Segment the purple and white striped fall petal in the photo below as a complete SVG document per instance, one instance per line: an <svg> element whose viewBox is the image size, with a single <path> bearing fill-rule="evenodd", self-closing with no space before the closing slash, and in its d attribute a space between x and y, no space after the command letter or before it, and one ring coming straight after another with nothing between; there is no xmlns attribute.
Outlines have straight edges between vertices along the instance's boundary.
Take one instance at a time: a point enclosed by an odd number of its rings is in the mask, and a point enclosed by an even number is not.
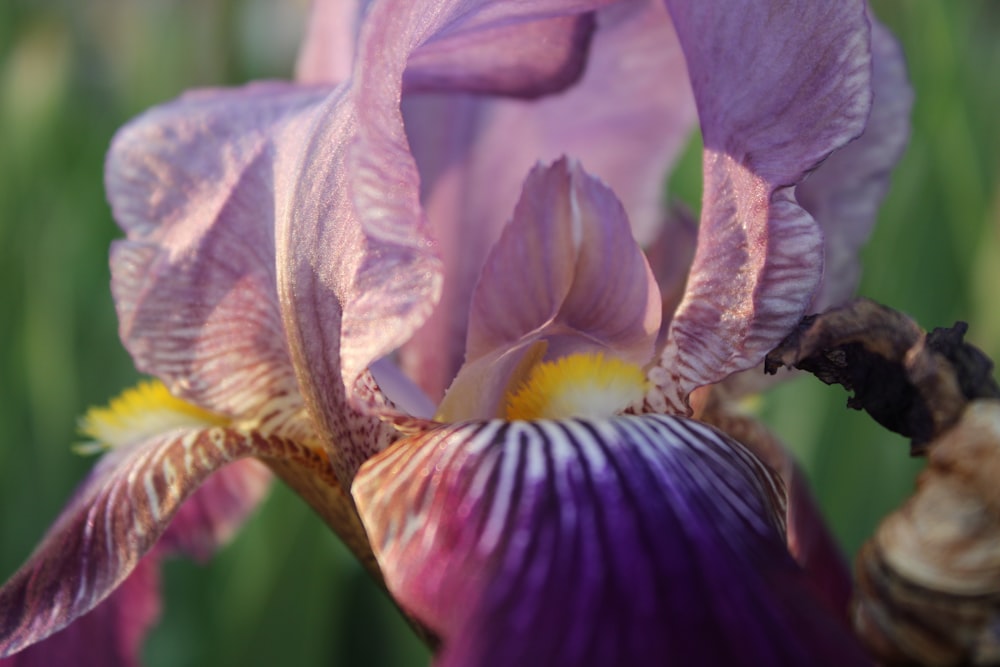
<svg viewBox="0 0 1000 667"><path fill-rule="evenodd" d="M399 442L364 465L352 489L389 588L400 604L441 636L444 645L436 666L540 665L570 667L661 664L704 665L860 665L869 663L843 622L817 602L810 585L788 553L783 536L783 491L779 478L739 444L704 424L674 416L644 415L599 420L470 422L451 425Z"/></svg>

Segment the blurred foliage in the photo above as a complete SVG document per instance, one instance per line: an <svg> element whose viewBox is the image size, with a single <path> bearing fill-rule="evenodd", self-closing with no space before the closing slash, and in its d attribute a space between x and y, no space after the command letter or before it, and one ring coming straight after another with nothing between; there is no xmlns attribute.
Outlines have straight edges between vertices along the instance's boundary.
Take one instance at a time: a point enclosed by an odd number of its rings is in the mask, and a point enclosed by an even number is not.
<svg viewBox="0 0 1000 667"><path fill-rule="evenodd" d="M136 374L119 343L108 286L107 246L118 234L103 198L102 160L114 130L132 116L191 87L289 75L301 27L305 1L276 3L265 0L8 0L0 5L0 360L0 578L15 571L93 461L70 454L77 416L135 381ZM875 13L901 38L917 93L911 146L899 167L873 239L864 254L866 270L861 292L910 314L927 327L970 321L970 339L995 357L1000 355L1000 132L996 120L1000 102L1000 4L985 1L962 3L875 3ZM147 643L147 665L425 665L427 656L389 604L295 495L279 486L230 547L206 566L175 560L164 568L164 620ZM880 429L864 415L846 410L844 392L804 377L777 389L764 402L763 416L799 452L832 525L848 551L854 552L880 519L907 495L920 462L908 460L906 442ZM684 161L686 187L698 187L697 154Z"/></svg>

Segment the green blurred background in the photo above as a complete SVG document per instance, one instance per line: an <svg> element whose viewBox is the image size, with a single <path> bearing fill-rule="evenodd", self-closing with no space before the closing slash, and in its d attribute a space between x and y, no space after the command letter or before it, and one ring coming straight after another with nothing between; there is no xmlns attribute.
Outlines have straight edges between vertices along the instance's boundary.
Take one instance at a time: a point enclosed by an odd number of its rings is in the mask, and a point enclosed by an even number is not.
<svg viewBox="0 0 1000 667"><path fill-rule="evenodd" d="M6 578L22 562L93 461L70 453L78 415L133 383L137 376L119 343L108 285L107 246L118 234L103 198L102 157L114 130L135 114L190 87L289 76L305 10L304 0L157 0L5 0L0 5L0 463L0 578ZM865 255L862 293L911 314L927 328L967 320L971 341L1000 358L1000 87L1000 3L874 2L876 14L902 39L916 93L913 136ZM234 542L205 567L178 560L165 565L165 615L145 647L147 665L423 665L428 657L390 606L326 529L293 494L279 486ZM800 454L832 525L848 552L854 552L882 517L907 495L921 463L909 460L904 439L882 431L863 414L845 410L845 392L803 377L771 393L763 408L766 419ZM687 160L678 195L690 197L698 166Z"/></svg>

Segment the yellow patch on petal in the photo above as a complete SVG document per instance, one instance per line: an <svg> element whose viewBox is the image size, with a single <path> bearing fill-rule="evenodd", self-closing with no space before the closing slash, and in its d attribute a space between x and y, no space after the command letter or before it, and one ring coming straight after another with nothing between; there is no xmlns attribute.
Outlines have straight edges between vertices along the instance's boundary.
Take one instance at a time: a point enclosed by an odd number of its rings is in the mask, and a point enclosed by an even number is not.
<svg viewBox="0 0 1000 667"><path fill-rule="evenodd" d="M506 419L513 420L562 419L577 417L607 417L620 413L634 403L641 401L647 388L645 375L638 366L618 359L608 358L599 353L570 355L551 362L538 363L532 370L526 381L514 392L507 395Z"/></svg>
<svg viewBox="0 0 1000 667"><path fill-rule="evenodd" d="M210 412L173 396L162 382L148 379L125 391L110 401L107 407L92 407L79 421L79 430L82 435L91 438L90 442L83 443L75 448L78 452L87 453L102 449L114 448L178 428L202 428L227 425L231 421L226 417Z"/></svg>

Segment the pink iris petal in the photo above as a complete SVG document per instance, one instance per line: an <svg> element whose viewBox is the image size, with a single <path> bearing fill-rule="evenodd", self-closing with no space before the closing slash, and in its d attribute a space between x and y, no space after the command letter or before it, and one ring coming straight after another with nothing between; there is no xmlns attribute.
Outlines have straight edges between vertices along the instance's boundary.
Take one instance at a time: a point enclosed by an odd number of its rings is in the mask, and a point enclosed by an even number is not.
<svg viewBox="0 0 1000 667"><path fill-rule="evenodd" d="M826 613L786 549L780 529L780 482L740 445L703 424L679 418L651 415L600 421L536 422L478 422L452 425L399 443L363 466L353 491L390 589L401 605L443 637L439 665L642 665L646 664L845 665L868 664L861 650L845 628Z"/></svg>
<svg viewBox="0 0 1000 667"><path fill-rule="evenodd" d="M349 78L353 65L355 40L367 2L359 0L313 0L304 40L300 48L296 66L296 81L309 84L337 84Z"/></svg>
<svg viewBox="0 0 1000 667"><path fill-rule="evenodd" d="M285 340L276 285L272 154L276 129L322 97L319 92L280 84L263 84L232 91L205 91L188 95L144 114L118 132L109 152L106 171L107 192L116 219L129 236L114 244L112 252L112 288L119 316L121 337L139 369L163 379L174 393L205 408L230 415L284 418L301 406Z"/></svg>
<svg viewBox="0 0 1000 667"><path fill-rule="evenodd" d="M251 455L282 457L290 444L280 439L240 433L223 427L200 430L178 430L109 452L96 466L27 561L0 590L0 656L7 656L54 633L98 605L128 576L165 531L176 513L179 523L165 535L164 547L191 550L197 556L207 556L214 540L227 537L262 496L270 476L253 462L209 482L182 511L177 511L209 475L229 463Z"/></svg>
<svg viewBox="0 0 1000 667"><path fill-rule="evenodd" d="M408 92L453 90L530 97L558 91L577 80L586 59L587 49L593 28L593 17L586 10L614 0L568 1L546 2L547 7L525 7L513 2L474 3L464 8L455 3L405 3L421 17L444 18L438 30L408 57L403 86ZM338 83L348 78L352 68L356 36L362 19L373 3L369 0L315 0L313 5L305 42L301 48L296 70L296 80L309 83ZM391 12L398 15L403 9L399 3Z"/></svg>
<svg viewBox="0 0 1000 667"><path fill-rule="evenodd" d="M308 421L300 418L304 398L315 402L315 392L303 391L303 378L310 388L325 374L336 397L321 404L344 420L355 415L338 441L357 443L360 449L345 447L336 463L345 480L351 468L386 443L386 432L375 418L360 418L347 407L335 357L323 352L324 365L313 374L309 364L295 365L293 354L301 346L293 324L311 314L320 318L316 325L338 332L340 311L335 295L324 293L320 312L303 307L290 317L291 299L278 296L294 265L281 261L282 226L293 207L289 198L301 193L288 174L313 157L310 141L317 117L332 108L342 111L345 88L326 90L279 84L259 84L237 89L195 92L145 114L118 133L108 157L107 188L116 218L128 233L128 239L115 245L112 255L113 285L122 336L138 367L165 380L175 392L200 406L255 422L255 426L301 440L313 437ZM364 256L356 221L342 201L338 219L349 238L331 245L348 257ZM327 143L342 156L349 133ZM296 299L314 304L314 295L299 293ZM371 438L351 437L360 431Z"/></svg>
<svg viewBox="0 0 1000 667"><path fill-rule="evenodd" d="M353 77L348 86L335 91L305 119L285 131L276 164L278 289L286 332L303 397L329 447L342 458L342 476L346 483L355 466L387 443L387 431L360 413L372 414L376 406L363 404L358 383L371 363L399 347L428 316L440 294L441 268L418 196L418 174L406 140L400 108L404 71L419 49L467 32L532 22L558 15L581 13L594 6L593 2L456 2L438 2L431 13L426 6L405 2L384 2L371 5L360 33Z"/></svg>
<svg viewBox="0 0 1000 667"><path fill-rule="evenodd" d="M399 107L405 69L420 47L431 48L436 40L496 26L529 23L558 14L582 13L599 2L436 2L433 8L406 1L386 1L371 6L361 31L351 87L343 102L320 115L314 136L307 140L309 151L293 180L297 196L290 216L294 221L284 257L293 263L289 284L297 311L311 307L305 302L318 293L334 293L342 305L341 328L318 331L302 322L302 336L316 339L307 355L319 361L319 348L340 349L342 378L349 392L367 364L400 346L427 317L440 292L440 263L430 249L430 235L418 195L418 173L408 147ZM342 252L363 242L362 256ZM303 195L323 193L322 200L308 202ZM345 155L336 147L350 145Z"/></svg>
<svg viewBox="0 0 1000 667"><path fill-rule="evenodd" d="M140 652L145 634L159 616L159 597L158 554L152 553L144 557L111 595L93 609L62 630L10 657L0 659L0 667L50 667L64 665L76 667L139 667Z"/></svg>
<svg viewBox="0 0 1000 667"><path fill-rule="evenodd" d="M270 473L258 461L242 460L228 465L209 477L180 507L155 547L138 561L135 567L108 597L63 629L7 659L0 659L0 667L49 667L53 665L73 665L77 667L137 667L143 639L159 614L159 562L162 557L178 552L203 560L208 558L216 548L226 542L263 497L269 487Z"/></svg>
<svg viewBox="0 0 1000 667"><path fill-rule="evenodd" d="M519 196L523 177L534 164L568 155L578 158L587 169L612 187L624 205L640 243L649 242L660 222L663 178L694 124L695 112L683 56L662 2L646 0L614 5L596 12L596 28L585 71L579 81L562 93L529 102L496 98L447 95L404 97L407 134L421 174L424 204L446 265L441 302L431 318L401 350L401 363L431 397L440 397L461 365L471 293L485 258Z"/></svg>
<svg viewBox="0 0 1000 667"><path fill-rule="evenodd" d="M202 561L207 560L219 545L228 542L265 495L269 487L271 475L267 467L253 459L233 462L209 476L179 508L157 544L157 549L167 553L181 553Z"/></svg>
<svg viewBox="0 0 1000 667"><path fill-rule="evenodd" d="M878 208L888 188L890 171L899 159L908 139L913 94L907 78L903 56L897 42L885 28L869 16L872 27L872 77L873 99L872 109L863 135L830 156L796 188L796 198L822 228L824 256L822 281L808 312L821 312L841 304L854 293L861 273L859 252L876 220ZM786 378L792 371L783 368L776 376L765 375L759 367L729 377L725 382L727 395L736 397L761 391Z"/></svg>
<svg viewBox="0 0 1000 667"><path fill-rule="evenodd" d="M530 173L512 219L491 252L473 296L466 349L466 362L441 406L446 419L496 416L510 373L533 342L544 341L552 358L581 351L603 351L640 365L651 357L660 321L659 291L643 254L632 238L630 226L620 203L608 187L586 173L581 166L564 158L547 167L538 166Z"/></svg>
<svg viewBox="0 0 1000 667"><path fill-rule="evenodd" d="M862 133L871 105L869 28L863 3L685 3L667 1L687 60L704 136L704 202L697 249L684 298L672 322L660 366L650 377L659 388L649 399L651 409L687 412L687 396L695 387L716 382L732 372L755 366L803 315L818 286L822 272L822 239L818 225L796 201L791 188L833 151Z"/></svg>

